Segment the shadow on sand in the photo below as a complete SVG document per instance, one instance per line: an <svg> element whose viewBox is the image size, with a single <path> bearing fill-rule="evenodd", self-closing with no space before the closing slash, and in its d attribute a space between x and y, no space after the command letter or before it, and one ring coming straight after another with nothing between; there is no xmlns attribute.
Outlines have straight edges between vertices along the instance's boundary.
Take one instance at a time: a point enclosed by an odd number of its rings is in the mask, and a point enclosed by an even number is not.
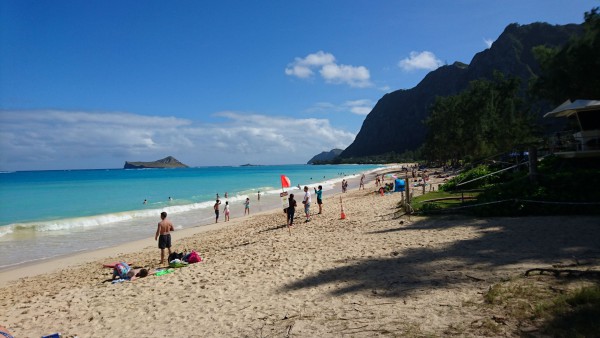
<svg viewBox="0 0 600 338"><path fill-rule="evenodd" d="M459 284L484 282L487 284L525 272L513 264L526 264L538 266L546 266L567 261L573 262L576 257L579 261L600 262L600 217L538 217L475 219L449 216L440 218L428 218L403 226L367 233L371 236L387 236L391 233L422 230L443 231L455 227L470 227L478 234L468 239L447 240L443 245L427 246L428 240L424 231L420 247L392 249L389 258L366 259L327 270L322 270L316 275L308 276L284 287L284 291L321 286L326 284L331 286L331 294L338 295L364 291L386 297L400 297L416 292L421 292L438 288L451 288Z"/></svg>

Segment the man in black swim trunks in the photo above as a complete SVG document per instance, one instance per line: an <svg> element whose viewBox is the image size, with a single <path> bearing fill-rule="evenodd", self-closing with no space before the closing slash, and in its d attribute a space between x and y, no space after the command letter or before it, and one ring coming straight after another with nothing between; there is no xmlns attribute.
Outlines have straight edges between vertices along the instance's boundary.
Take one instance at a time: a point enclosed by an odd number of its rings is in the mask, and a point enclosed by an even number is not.
<svg viewBox="0 0 600 338"><path fill-rule="evenodd" d="M160 264L164 264L164 249L167 248L170 256L171 252L171 240L170 231L174 231L173 225L167 218L167 213L162 211L161 216L162 221L158 223L158 227L155 236L155 240L158 240L158 246L161 250L161 259Z"/></svg>

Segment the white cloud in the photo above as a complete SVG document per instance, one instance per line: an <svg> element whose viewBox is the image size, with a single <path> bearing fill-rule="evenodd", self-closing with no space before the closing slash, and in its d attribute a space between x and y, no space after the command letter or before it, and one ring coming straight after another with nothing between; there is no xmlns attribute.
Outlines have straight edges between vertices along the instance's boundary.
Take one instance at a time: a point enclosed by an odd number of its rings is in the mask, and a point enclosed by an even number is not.
<svg viewBox="0 0 600 338"><path fill-rule="evenodd" d="M488 49L491 48L492 45L494 41L493 39L484 39L484 43L485 43Z"/></svg>
<svg viewBox="0 0 600 338"><path fill-rule="evenodd" d="M293 76L304 79L314 76L316 69L321 76L327 83L340 84L347 84L353 87L357 87L362 88L371 86L369 70L363 66L357 66L338 64L335 58L332 54L321 51L319 51L302 58L296 57L294 62L290 63L285 70L286 75Z"/></svg>
<svg viewBox="0 0 600 338"><path fill-rule="evenodd" d="M357 87L362 88L371 86L369 70L363 66L356 67L347 65L327 64L322 67L320 71L321 76L329 83L346 83L353 87Z"/></svg>
<svg viewBox="0 0 600 338"><path fill-rule="evenodd" d="M332 54L323 52L324 51L320 51L308 55L304 58L296 57L293 63L289 64L285 71L287 75L295 76L301 78L308 78L314 74L312 68L318 68L326 65L335 63L335 58Z"/></svg>
<svg viewBox="0 0 600 338"><path fill-rule="evenodd" d="M148 116L124 113L41 111L0 111L0 170L116 168L122 166L125 161L152 161L171 155L189 165L232 165L248 163L269 164L303 163L324 149L345 148L354 140L355 134L332 127L327 119L300 119L235 112L222 112L215 115L224 119L221 123L204 124L174 117Z"/></svg>
<svg viewBox="0 0 600 338"><path fill-rule="evenodd" d="M421 52L411 51L410 56L398 62L398 66L406 71L418 70L422 69L429 70L433 70L443 65L443 62L436 57L432 52L426 51Z"/></svg>
<svg viewBox="0 0 600 338"><path fill-rule="evenodd" d="M345 104L346 108L347 106L351 112L358 115L368 115L372 109L373 108L373 104L371 100L363 99L364 100L347 101Z"/></svg>
<svg viewBox="0 0 600 338"><path fill-rule="evenodd" d="M343 112L347 112L358 115L368 115L374 106L372 101L368 99L357 100L347 101L341 104L336 105L332 103L326 102L321 102L317 103L312 107L307 112L314 113L329 113L334 112L338 113Z"/></svg>

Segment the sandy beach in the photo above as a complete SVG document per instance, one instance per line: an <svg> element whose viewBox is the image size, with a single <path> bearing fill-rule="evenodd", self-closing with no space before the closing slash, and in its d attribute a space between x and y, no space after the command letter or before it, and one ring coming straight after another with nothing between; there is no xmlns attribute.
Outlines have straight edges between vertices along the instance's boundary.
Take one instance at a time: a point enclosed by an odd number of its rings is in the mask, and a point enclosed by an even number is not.
<svg viewBox="0 0 600 338"><path fill-rule="evenodd" d="M460 216L428 217L402 216L398 208L399 194L378 195L371 180L366 189L325 197L323 214L319 215L313 193L312 222L304 223L302 205L298 203L295 226L288 233L284 214L279 210L234 219L230 222L173 232L174 250L196 249L204 261L162 276L151 276L131 282L110 284L112 269L103 268L102 263L125 260L138 267L158 268L160 255L153 238L127 245L0 273L0 323L17 337L34 337L59 332L65 337L155 337L361 337L384 336L517 336L523 324L505 317L496 330L486 331L484 323L503 315L499 309L485 306L482 295L493 285L520 278L527 269L572 263L575 258L597 267L600 260L599 217L569 216L478 219ZM543 281L554 277L534 276L530 280ZM346 219L341 220L340 195Z"/></svg>

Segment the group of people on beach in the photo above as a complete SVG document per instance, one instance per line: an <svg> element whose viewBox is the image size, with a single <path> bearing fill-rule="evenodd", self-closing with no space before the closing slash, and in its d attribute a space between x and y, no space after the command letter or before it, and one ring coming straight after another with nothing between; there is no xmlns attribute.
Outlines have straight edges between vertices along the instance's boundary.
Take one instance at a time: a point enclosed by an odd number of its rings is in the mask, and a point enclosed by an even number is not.
<svg viewBox="0 0 600 338"><path fill-rule="evenodd" d="M295 214L295 207L297 206L297 202L294 198L294 194L290 194L288 201L288 208L283 210L286 214L287 220L287 226L292 228ZM306 217L305 223L311 221L310 212L310 208L312 201L312 196L308 186L305 186L303 190L304 190L304 194L302 202L304 206L305 217ZM322 214L322 207L323 203L322 198L322 194L323 190L321 185L319 185L318 188L313 188L316 195L319 210L318 214Z"/></svg>
<svg viewBox="0 0 600 338"><path fill-rule="evenodd" d="M160 215L161 221L158 223L155 235L155 239L158 243L158 247L160 250L160 265L165 264L165 251L171 256L171 246L172 248L171 233L174 229L173 223L167 217L167 212L162 211ZM118 278L125 280L132 280L145 277L151 273L146 269L132 269L126 262L121 262L115 265L113 272L113 279ZM304 205L305 223L310 222L311 220L310 208L312 203L312 195L308 186L304 186L303 190L304 192L302 203ZM293 194L290 194L288 200L288 206L285 210L287 221L287 226L291 228L294 224L295 208L298 206ZM322 197L323 189L320 184L317 189L313 187L319 209L318 214L322 214L323 210L323 201ZM221 201L218 193L215 203L213 207L215 214L215 222L217 223L219 218ZM225 201L224 209L225 221L230 221L230 206L229 201ZM249 215L250 211L250 199L246 198L244 205L244 215ZM363 174L360 179L359 189L364 189L364 183L365 175ZM345 193L348 186L348 181L342 180L342 188ZM224 198L228 198L227 191ZM260 199L260 191L257 198Z"/></svg>
<svg viewBox="0 0 600 338"><path fill-rule="evenodd" d="M220 212L220 206L222 203L220 199L219 200L219 196L217 193L217 198L213 207L215 214L215 223L218 223ZM224 210L225 222L230 221L230 206L229 201L226 201L224 206ZM250 200L251 199L247 198L246 199L243 204L244 204L244 215L249 215L250 213ZM227 198L227 193L225 193L225 198ZM259 199L260 201L260 196Z"/></svg>

